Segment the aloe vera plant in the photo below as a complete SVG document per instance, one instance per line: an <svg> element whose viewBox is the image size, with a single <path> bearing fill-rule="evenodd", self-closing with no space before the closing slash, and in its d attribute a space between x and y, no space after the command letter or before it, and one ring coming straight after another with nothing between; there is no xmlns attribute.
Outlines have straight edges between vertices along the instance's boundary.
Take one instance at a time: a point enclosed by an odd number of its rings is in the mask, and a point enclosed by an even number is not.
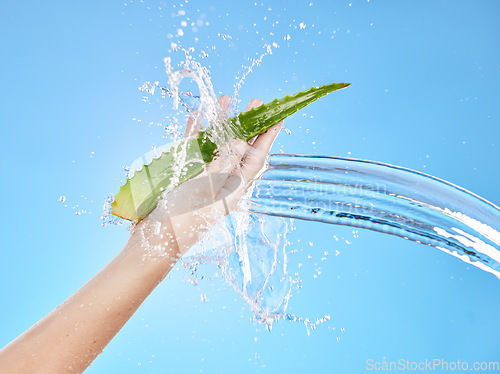
<svg viewBox="0 0 500 374"><path fill-rule="evenodd" d="M185 165L182 165L183 171L175 183L176 186L193 178L204 170L204 165L212 161L216 154L217 146L211 139L208 130L199 132L198 137L187 140L169 151L162 153L160 157L154 160L148 165L144 165L140 171L135 172L132 178L128 178L126 182L115 196L111 211L113 215L132 221L137 221L143 218L154 209L161 197L162 192L171 185L175 166L175 154L184 148L186 152ZM237 137L246 141L267 130L274 125L312 102L329 93L350 86L346 83L334 83L317 87L313 87L306 91L300 92L292 96L288 95L281 99L276 99L271 102L252 109L235 117L228 119Z"/></svg>

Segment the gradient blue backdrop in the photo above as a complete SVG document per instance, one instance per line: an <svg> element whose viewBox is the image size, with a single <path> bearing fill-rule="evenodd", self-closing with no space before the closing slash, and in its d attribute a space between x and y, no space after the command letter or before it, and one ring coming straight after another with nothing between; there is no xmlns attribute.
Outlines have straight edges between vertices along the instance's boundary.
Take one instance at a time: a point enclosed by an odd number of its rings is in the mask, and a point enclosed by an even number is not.
<svg viewBox="0 0 500 374"><path fill-rule="evenodd" d="M500 203L499 172L500 3L494 0L474 1L231 1L38 1L0 2L0 74L1 174L0 347L6 344L71 295L110 260L127 240L125 227L100 227L99 218L104 197L116 192L123 174L122 166L162 141L163 128L149 122L167 123L168 108L161 108L156 96L144 103L138 88L146 80L166 83L162 58L170 55L177 64L183 56L170 50L173 41L196 50L191 54L211 70L215 91L232 94L235 77L249 61L263 53L265 44L278 44L247 79L240 92L244 104L256 96L265 101L318 84L345 81L354 85L319 101L285 122L292 134L281 134L274 152L347 156L376 160L419 170L458 184L495 203ZM366 373L365 360L421 360L439 358L450 361L500 361L499 280L437 250L383 234L313 223L297 222L290 249L303 250L289 259L292 273L300 261L304 288L291 299L289 311L315 319L329 313L333 319L308 336L303 325L281 321L269 332L251 320L251 312L222 279L215 277L195 287L182 282L185 272L177 271L160 285L87 372L92 373L294 373L315 372ZM205 293L210 301L200 303L200 294ZM327 261L320 261L324 251L331 253ZM317 279L312 276L319 266L322 273ZM185 35L176 36L179 27Z"/></svg>

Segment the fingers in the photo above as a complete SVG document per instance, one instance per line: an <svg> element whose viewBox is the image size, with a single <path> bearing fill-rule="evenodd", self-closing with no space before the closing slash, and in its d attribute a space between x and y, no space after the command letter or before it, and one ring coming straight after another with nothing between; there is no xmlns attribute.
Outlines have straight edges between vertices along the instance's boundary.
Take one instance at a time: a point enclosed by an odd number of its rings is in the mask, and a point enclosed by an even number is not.
<svg viewBox="0 0 500 374"><path fill-rule="evenodd" d="M246 182L248 182L258 177L263 171L265 164L266 158L276 138L283 127L283 121L270 128L264 133L258 135L243 157L241 164L241 175Z"/></svg>
<svg viewBox="0 0 500 374"><path fill-rule="evenodd" d="M267 155L269 152L274 141L282 128L283 122L281 122L268 129L266 132L259 135L249 142L250 144L247 143L247 147L241 161L233 171L233 173L242 177L245 183L249 182L257 177L263 169ZM245 112L262 105L262 101L258 99L251 100L246 108Z"/></svg>
<svg viewBox="0 0 500 374"><path fill-rule="evenodd" d="M229 109L230 109L229 105L231 100L230 96L226 95L223 95L219 97L218 102L220 108L225 114L229 114Z"/></svg>
<svg viewBox="0 0 500 374"><path fill-rule="evenodd" d="M264 155L264 159L269 152L271 148L274 141L283 127L283 120L277 124L273 126L265 132L257 136L257 137L253 143L252 146L257 152Z"/></svg>
<svg viewBox="0 0 500 374"><path fill-rule="evenodd" d="M233 140L230 144L219 149L219 155L206 167L206 172L211 173L217 173L232 170L236 164L238 164L245 153L246 149L246 142L238 140ZM230 108L231 97L227 95L223 95L219 97L218 102L219 107L226 115L229 114Z"/></svg>
<svg viewBox="0 0 500 374"><path fill-rule="evenodd" d="M199 133L200 129L200 124L202 121L201 115L197 109L193 114L189 116L186 126L184 137L197 137ZM221 95L218 100L218 104L223 113L229 114L230 107L229 105L231 100L230 96L226 95Z"/></svg>
<svg viewBox="0 0 500 374"><path fill-rule="evenodd" d="M240 139L234 139L227 145L219 149L219 154L206 168L207 173L231 172L235 168L239 165L247 150L250 146L248 143Z"/></svg>
<svg viewBox="0 0 500 374"><path fill-rule="evenodd" d="M247 112L252 109L257 107L263 104L263 102L259 99L254 99L250 101L245 110L245 112ZM256 138L256 136L248 141L249 145L250 144L251 146Z"/></svg>
<svg viewBox="0 0 500 374"><path fill-rule="evenodd" d="M198 123L199 123L200 118L199 117L199 112L200 111L196 110L189 117L186 126L186 128L184 136L186 138L191 137L195 137L198 135L199 131L199 125L194 125Z"/></svg>
<svg viewBox="0 0 500 374"><path fill-rule="evenodd" d="M226 146L219 150L219 156L206 167L206 174L210 183L211 191L214 197L214 201L224 198L237 189L241 184L241 173L235 173L234 171L238 169L242 159L250 145L246 142L239 139L235 139ZM225 204L226 210L229 209Z"/></svg>
<svg viewBox="0 0 500 374"><path fill-rule="evenodd" d="M265 161L273 143L283 126L283 122L280 122L255 138L252 144L239 139L232 140L227 146L220 148L218 157L207 166L206 171L210 175L214 175L218 173L231 173L243 179L242 186L254 179L263 171ZM230 102L230 97L226 95L219 97L219 104L221 108L227 110ZM255 99L250 101L245 110L246 112L263 104L262 100ZM228 179L227 174L215 183L214 190L223 189L227 187L224 183L224 178ZM232 192L233 186L230 186ZM231 180L231 183L235 182Z"/></svg>
<svg viewBox="0 0 500 374"><path fill-rule="evenodd" d="M219 149L219 156L215 159L207 166L206 171L209 173L216 173L226 171L231 171L238 166L245 154L249 146L248 143L240 139L235 139L230 142L228 146ZM227 115L231 107L229 107L231 99L229 95L222 95L218 100L219 106ZM254 99L247 106L246 111L247 111L262 104L262 100Z"/></svg>
<svg viewBox="0 0 500 374"><path fill-rule="evenodd" d="M269 129L264 133L260 134L256 137L250 141L252 147L256 149L260 153L264 153L264 158L270 150L273 143L280 131L283 126L283 121L280 122ZM251 109L259 106L263 104L262 100L257 99L253 99L247 106L245 112L249 111Z"/></svg>
<svg viewBox="0 0 500 374"><path fill-rule="evenodd" d="M234 139L228 144L219 148L219 154L206 168L206 173L210 176L214 191L218 191L230 176L233 171L238 167L248 148L249 148L249 144L243 140L239 139ZM227 95L222 95L218 101L220 109L226 113L224 114L229 114L231 98ZM259 106L258 102L254 102L252 105ZM220 174L219 178L212 177L218 174ZM252 106L248 105L247 110L249 110Z"/></svg>
<svg viewBox="0 0 500 374"><path fill-rule="evenodd" d="M245 112L246 112L263 104L263 102L259 99L254 99L250 101L245 110Z"/></svg>

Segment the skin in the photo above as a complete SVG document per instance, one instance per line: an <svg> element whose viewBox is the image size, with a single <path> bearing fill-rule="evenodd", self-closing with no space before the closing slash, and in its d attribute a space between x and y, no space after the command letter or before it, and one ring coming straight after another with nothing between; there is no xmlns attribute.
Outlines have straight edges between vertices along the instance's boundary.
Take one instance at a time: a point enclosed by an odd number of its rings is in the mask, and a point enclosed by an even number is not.
<svg viewBox="0 0 500 374"><path fill-rule="evenodd" d="M126 244L119 254L96 275L64 302L0 351L0 373L81 373L88 367L129 319L147 297L164 278L183 254L198 241L211 225L233 210L251 181L257 177L263 168L267 154L282 127L279 123L249 142L238 140L231 142L226 149L220 149L220 156L208 166L205 174L210 180L210 188L200 182L197 189L196 182L188 188L177 188L164 198L153 212L134 227ZM226 94L218 99L221 109L227 111L231 99ZM190 120L185 133L192 135L198 132L196 121ZM246 111L262 104L260 100L254 99L247 106ZM196 199L192 198L194 190L199 190ZM209 201L200 206L199 201Z"/></svg>

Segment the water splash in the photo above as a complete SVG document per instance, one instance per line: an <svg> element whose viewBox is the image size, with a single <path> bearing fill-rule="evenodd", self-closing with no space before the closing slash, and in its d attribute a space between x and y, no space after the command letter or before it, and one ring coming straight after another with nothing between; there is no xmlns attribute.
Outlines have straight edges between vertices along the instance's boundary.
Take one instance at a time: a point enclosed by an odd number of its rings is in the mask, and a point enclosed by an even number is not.
<svg viewBox="0 0 500 374"><path fill-rule="evenodd" d="M302 322L313 330L317 324L330 319L328 315L316 322L285 314L295 280L291 280L286 271L286 234L290 224L289 220L273 216L284 216L365 228L389 233L434 246L471 262L479 267L486 266L485 270L499 271L494 265L495 256L489 245L498 251L498 240L495 246L486 240L498 233L498 225L488 225L484 217L471 215L456 205L422 204L421 195L433 191L431 182L428 187L422 186L420 191L408 190L406 195L383 193L383 188L379 188L377 179L370 180L375 174L357 174L351 163L338 174L346 173L347 182L325 182L306 178L302 180L291 174L292 162L289 170L283 170L282 179L272 179L270 172L278 168L274 164L262 179L256 182L250 202L252 211L265 214L234 213L212 230L185 260L189 267L196 268L198 264L205 262L215 263L221 266L228 281L249 304L259 320L265 322L270 327L275 319L283 318ZM208 127L211 123L217 127L219 114L208 71L192 62L186 51L186 63L182 70L172 70L170 58L165 61L170 87L163 86L158 82L146 82L140 89L150 95L160 90L162 97L173 99L176 110L181 105L188 114ZM258 59L252 60L249 67L244 67L241 77L237 76L231 104L233 112L239 103L238 92L253 67L261 63L263 55ZM178 120L175 116L166 128L167 135L172 136L175 144L182 136ZM179 86L183 78L193 79L201 89L199 95L188 91L180 91ZM108 198L104 205L103 218L105 222L124 222L109 215L112 198ZM309 200L295 194L298 188L296 183L309 186ZM287 32L279 32L285 42L297 40L297 36L291 37ZM322 168L314 165L302 173L309 176ZM177 169L181 171L183 160L183 151L177 157ZM219 138L222 145L227 135L219 125L217 134L225 134ZM139 160L141 164L155 156L148 153ZM178 41L170 45L174 51L182 50ZM437 222L425 222L426 214L429 218L438 217ZM177 38L184 35L183 29L177 28ZM398 167L388 171L387 177L390 181L392 174ZM198 19L195 26L200 27L206 22ZM132 164L129 170L131 176L137 165ZM299 27L303 31L307 24L300 22ZM180 9L177 14L184 16L186 11ZM317 183L322 183L319 189L311 187ZM267 53L271 54L271 47L266 45ZM205 51L201 51L202 57L209 56ZM340 29L332 31L331 39ZM337 191L323 190L323 186ZM181 26L185 28L187 24L184 20ZM473 199L469 202L473 205L477 202ZM404 189L412 186L397 186ZM423 218L418 216L418 212L423 213ZM224 39L229 36L220 34ZM271 158L271 165L276 157ZM209 119L203 117L208 114Z"/></svg>
<svg viewBox="0 0 500 374"><path fill-rule="evenodd" d="M440 179L412 170L372 161L336 157L316 156L282 155L270 155L268 170L254 184L247 204L250 210L257 213L365 228L394 235L435 247L500 278L500 207L462 188Z"/></svg>
<svg viewBox="0 0 500 374"><path fill-rule="evenodd" d="M108 196L105 200L103 205L103 209L101 217L99 217L102 221L101 226L105 227L109 225L115 225L120 226L124 224L125 222L126 221L121 218L113 215L111 213L112 204L114 200L114 196Z"/></svg>
<svg viewBox="0 0 500 374"><path fill-rule="evenodd" d="M249 213L245 211L238 211L232 213L223 221L213 227L205 236L201 242L192 248L183 258L184 263L192 272L201 264L215 264L221 271L225 279L249 306L254 315L254 321L265 325L267 330L271 330L274 323L281 319L304 324L308 334L320 325L330 320L330 314L326 315L313 321L309 318L288 313L287 309L294 290L300 288L300 279L297 273L294 279L288 272L288 254L287 250L289 243L286 237L293 228L292 221L284 218Z"/></svg>
<svg viewBox="0 0 500 374"><path fill-rule="evenodd" d="M202 241L192 248L184 257L184 261L192 268L200 264L215 264L221 271L225 279L248 304L258 322L270 325L276 320L284 316L291 295L294 282L287 272L286 236L290 226L289 220L278 217L270 217L242 212L233 212L223 221L214 226L205 236Z"/></svg>
<svg viewBox="0 0 500 374"><path fill-rule="evenodd" d="M293 287L300 279L293 279L287 272L286 235L290 226L289 220L253 214L242 211L232 213L220 222L216 223L200 242L183 258L183 266L191 271L191 276L184 281L197 285L196 272L200 264L214 264L220 268L225 279L248 304L258 322L271 329L273 322L282 318L293 321L302 321L309 331L315 329L317 325L328 320L325 316L312 323L309 318L286 314ZM174 69L170 57L165 58L165 70L168 77L169 87L164 87L158 82L146 82L140 87L140 91L152 95L160 91L162 98L173 100L173 110L179 112L183 109L191 121L203 130L208 130L212 141L221 148L235 137L233 129L228 125L227 116L220 108L211 81L209 71L190 57L188 51L184 50L186 59L180 69ZM180 144L183 137L178 119L173 117L173 129L166 129L172 139L172 143L151 150L124 168L127 179L162 153ZM241 77L237 77L233 96L230 102L230 113L236 110L238 93L247 75L251 73L254 66L259 66L263 58L270 51L266 51L257 60L251 60L250 66L246 67ZM170 187L165 190L163 194L168 194L173 188L185 165L186 149L180 146L174 157L174 176ZM105 202L102 215L103 225L114 224L122 224L123 220L113 217L110 213L113 197L108 197ZM184 79L194 82L198 88L199 95L180 91L180 85ZM148 245L147 235L143 235L144 245L157 255L158 248ZM158 205L157 210L166 212L167 199L163 199ZM184 136L190 137L195 130L193 125ZM201 295L202 301L208 301L207 295ZM145 258L152 254L145 253Z"/></svg>
<svg viewBox="0 0 500 374"><path fill-rule="evenodd" d="M255 181L246 199L240 205L241 211L234 212L213 226L203 239L184 256L183 265L194 274L200 264L216 264L226 280L250 307L256 321L271 329L274 322L281 319L304 323L309 333L320 324L330 320L329 314L313 322L309 318L286 313L295 286L299 287L300 277L292 278L287 271L287 234L291 229L291 221L282 217L303 219L366 228L396 235L441 249L473 265L500 277L500 208L461 188L427 175L406 169L369 161L330 157L286 155L271 155L267 170L259 180ZM181 105L192 121L202 129L210 129L211 138L220 148L235 136L218 103L210 78L210 71L190 58L186 50L186 60L180 70L173 69L171 59L165 57L165 67L170 88L163 87L157 82L146 82L140 89L153 96L158 89L164 98L172 98L174 111ZM153 149L126 168L129 177L144 164L148 164L163 151L170 149L169 145ZM175 171L171 187L166 189L165 194L170 192L181 174L186 161L186 149L181 146L175 156ZM237 94L246 77L262 60L264 54L251 64L237 81L231 103L233 112L238 103ZM107 198L102 218L107 225L124 223L109 214L113 198ZM199 95L180 91L179 86L185 78L194 82L199 90ZM175 128L169 132L175 145L181 144L182 135L177 125L179 121L174 117ZM159 203L159 210L167 203L165 199ZM201 301L208 301L207 295L201 295ZM186 135L193 136L194 126Z"/></svg>
<svg viewBox="0 0 500 374"><path fill-rule="evenodd" d="M200 104L201 100L200 95L197 95L190 91L180 91L176 92L170 88L163 86L157 81L153 83L147 81L138 89L142 92L147 92L150 96L155 94L156 89L159 89L162 93L162 97L167 98L165 97L173 98L177 95L180 102L182 105L188 114L197 110Z"/></svg>
<svg viewBox="0 0 500 374"><path fill-rule="evenodd" d="M312 322L309 318L288 314L287 309L294 287L299 285L300 279L291 277L287 271L287 234L291 228L291 221L282 217L296 218L371 229L396 235L438 248L495 275L500 277L500 208L461 188L427 175L406 169L369 161L329 157L286 155L271 155L267 172L253 186L247 199L240 204L242 211L234 212L213 226L205 236L184 258L184 266L194 273L200 264L216 264L227 281L248 304L258 322L271 329L274 321L281 319L305 323L308 332L330 319L329 314ZM170 58L164 58L169 87L162 87L159 82L146 82L140 89L153 96L158 89L162 96L173 100L173 110L179 110L181 105L192 121L202 129L210 129L210 137L220 148L235 136L228 124L227 115L220 109L211 81L209 71L190 57L188 51L184 50L186 59L181 69L175 70ZM166 189L165 194L170 192L181 174L186 161L186 149L181 146L175 156L175 172L171 187ZM127 168L128 176L171 146L153 149ZM250 65L237 81L231 103L231 110L235 112L238 102L238 91L253 67L261 63L264 53ZM175 116L172 120L174 128L166 130L172 138L174 146L180 144L182 136ZM199 95L180 91L179 86L186 77L198 86ZM107 198L102 219L108 223L122 223L108 215L113 198ZM165 198L159 205L159 209L164 209ZM193 136L194 127L186 135ZM202 302L208 297L201 295Z"/></svg>

